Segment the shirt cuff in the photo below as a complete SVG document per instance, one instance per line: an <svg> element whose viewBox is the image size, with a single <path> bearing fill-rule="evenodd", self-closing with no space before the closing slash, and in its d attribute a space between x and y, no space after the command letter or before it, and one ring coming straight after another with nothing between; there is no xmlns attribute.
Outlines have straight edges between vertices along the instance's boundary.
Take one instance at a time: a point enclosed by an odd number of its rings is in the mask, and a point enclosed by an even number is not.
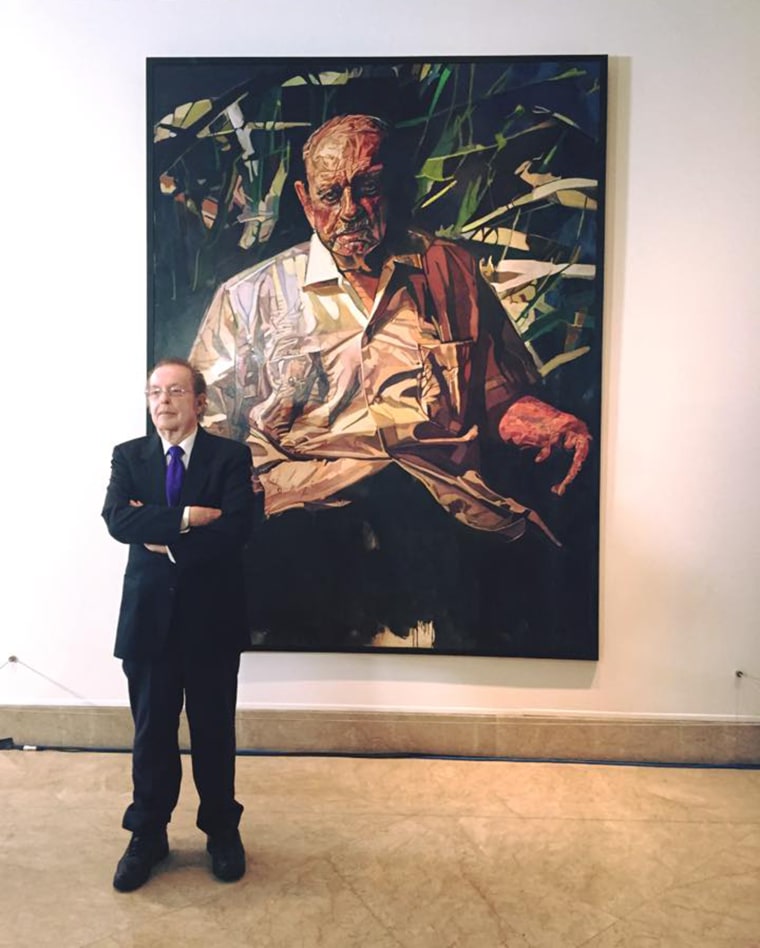
<svg viewBox="0 0 760 948"><path fill-rule="evenodd" d="M190 519L190 509L188 505L184 507L180 527L180 533L185 533L189 532L190 528L189 517Z"/></svg>

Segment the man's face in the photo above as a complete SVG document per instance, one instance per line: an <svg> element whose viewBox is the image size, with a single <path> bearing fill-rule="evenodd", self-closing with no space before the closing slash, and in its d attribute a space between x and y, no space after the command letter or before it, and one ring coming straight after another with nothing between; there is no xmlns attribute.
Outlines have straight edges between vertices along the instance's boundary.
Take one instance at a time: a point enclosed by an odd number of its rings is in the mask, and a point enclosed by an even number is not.
<svg viewBox="0 0 760 948"><path fill-rule="evenodd" d="M387 226L387 201L383 179L383 166L379 158L381 138L376 132L336 129L316 144L309 155L306 166L308 189L300 182L296 182L295 187L307 217L319 238L344 269L361 269L365 267L365 259L384 239Z"/></svg>
<svg viewBox="0 0 760 948"><path fill-rule="evenodd" d="M151 418L157 430L168 441L176 445L195 430L199 416L205 407L206 395L196 396L193 391L193 378L189 369L180 365L164 365L155 369L149 378L147 386L148 402Z"/></svg>

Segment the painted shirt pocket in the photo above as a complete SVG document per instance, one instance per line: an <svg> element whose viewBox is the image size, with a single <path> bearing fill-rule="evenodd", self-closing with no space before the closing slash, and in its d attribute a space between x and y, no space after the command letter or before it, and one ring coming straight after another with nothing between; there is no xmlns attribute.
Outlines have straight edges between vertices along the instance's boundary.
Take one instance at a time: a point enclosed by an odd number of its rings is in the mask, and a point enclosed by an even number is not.
<svg viewBox="0 0 760 948"><path fill-rule="evenodd" d="M425 343L419 345L421 368L419 384L419 400L421 406L429 420L454 435L459 434L463 428L467 404L467 395L471 377L473 340Z"/></svg>

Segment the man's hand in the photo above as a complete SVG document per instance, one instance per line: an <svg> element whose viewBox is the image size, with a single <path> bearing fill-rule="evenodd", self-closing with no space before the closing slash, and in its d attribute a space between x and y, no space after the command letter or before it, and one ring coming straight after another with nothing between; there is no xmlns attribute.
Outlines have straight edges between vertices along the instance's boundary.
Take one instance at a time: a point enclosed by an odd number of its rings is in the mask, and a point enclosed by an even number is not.
<svg viewBox="0 0 760 948"><path fill-rule="evenodd" d="M552 486L551 491L561 496L580 471L589 453L591 436L585 423L573 415L561 411L531 396L524 396L509 407L499 423L499 434L503 441L524 448L539 448L534 462L540 463L546 460L557 446L574 454L568 472L561 482Z"/></svg>
<svg viewBox="0 0 760 948"><path fill-rule="evenodd" d="M189 517L188 522L190 527L201 527L210 524L221 517L222 511L218 508L199 506L189 506Z"/></svg>

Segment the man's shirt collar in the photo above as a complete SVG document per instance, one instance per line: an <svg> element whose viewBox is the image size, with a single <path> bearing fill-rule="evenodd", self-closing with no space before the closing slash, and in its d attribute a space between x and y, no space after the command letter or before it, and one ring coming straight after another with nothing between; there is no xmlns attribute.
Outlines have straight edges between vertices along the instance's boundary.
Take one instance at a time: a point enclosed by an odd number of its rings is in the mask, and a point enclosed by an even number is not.
<svg viewBox="0 0 760 948"><path fill-rule="evenodd" d="M337 283L340 277L340 273L329 250L323 245L317 234L313 233L309 244L307 266L304 281L304 288L310 288L322 284Z"/></svg>
<svg viewBox="0 0 760 948"><path fill-rule="evenodd" d="M197 437L198 428L197 425L193 432L180 442L178 446L182 448L184 453L182 457L183 462L186 468L189 463L191 454ZM167 441L159 434L159 437L162 443L163 452L165 456L171 446L171 442Z"/></svg>
<svg viewBox="0 0 760 948"><path fill-rule="evenodd" d="M314 289L321 285L337 284L340 280L341 274L330 252L321 241L315 232L311 238L308 250L308 257L304 281L304 289ZM400 263L418 269L422 269L422 254L429 243L429 238L417 232L409 232L397 248L388 253L384 265L389 262Z"/></svg>

